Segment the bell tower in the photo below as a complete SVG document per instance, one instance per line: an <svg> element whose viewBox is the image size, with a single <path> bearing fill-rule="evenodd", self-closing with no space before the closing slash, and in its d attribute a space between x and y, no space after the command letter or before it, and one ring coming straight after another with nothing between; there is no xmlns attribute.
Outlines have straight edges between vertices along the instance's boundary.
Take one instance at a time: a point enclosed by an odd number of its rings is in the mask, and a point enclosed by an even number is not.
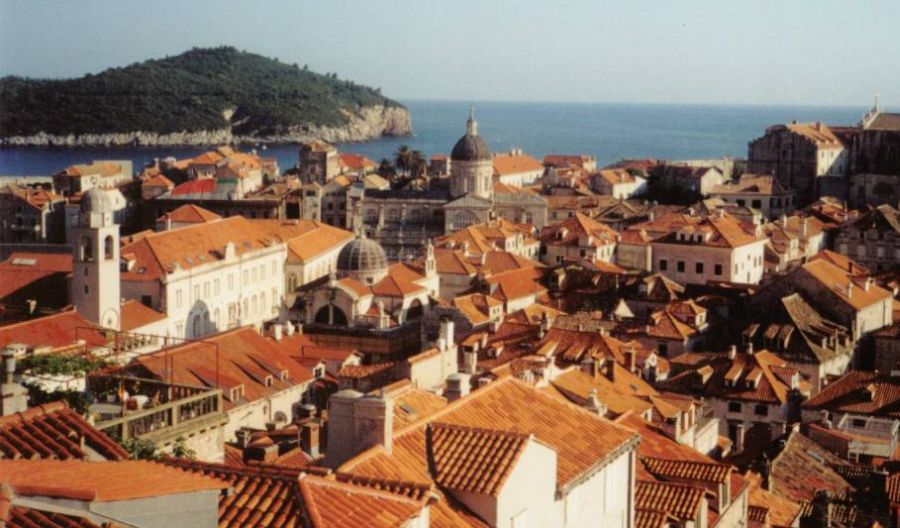
<svg viewBox="0 0 900 528"><path fill-rule="evenodd" d="M114 219L114 206L112 200L106 192L98 188L93 188L82 196L77 224L73 231L74 254L73 259L73 277L71 283L71 299L79 313L89 320L104 328L119 330L121 305L120 288L119 228Z"/></svg>

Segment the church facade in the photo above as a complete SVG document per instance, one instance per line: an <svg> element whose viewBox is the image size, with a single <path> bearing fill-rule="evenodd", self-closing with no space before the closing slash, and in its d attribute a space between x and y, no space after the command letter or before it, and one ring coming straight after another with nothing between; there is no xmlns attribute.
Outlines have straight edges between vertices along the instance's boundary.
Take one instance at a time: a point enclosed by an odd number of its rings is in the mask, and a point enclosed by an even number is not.
<svg viewBox="0 0 900 528"><path fill-rule="evenodd" d="M366 190L354 208L367 234L381 244L390 260L405 260L422 256L428 240L496 218L502 218L512 222L534 224L539 230L546 223L548 205L546 200L536 193L494 181L493 155L486 141L478 133L477 123L472 112L466 124L466 132L456 143L451 151L449 179L432 179L427 190Z"/></svg>

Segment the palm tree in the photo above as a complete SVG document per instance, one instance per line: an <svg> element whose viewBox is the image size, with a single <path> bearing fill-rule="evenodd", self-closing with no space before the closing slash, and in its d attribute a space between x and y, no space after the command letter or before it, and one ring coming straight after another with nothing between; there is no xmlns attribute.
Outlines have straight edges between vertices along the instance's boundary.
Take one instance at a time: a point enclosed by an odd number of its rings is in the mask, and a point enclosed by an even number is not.
<svg viewBox="0 0 900 528"><path fill-rule="evenodd" d="M398 171L405 174L410 171L411 151L407 145L400 145L395 154L395 166Z"/></svg>
<svg viewBox="0 0 900 528"><path fill-rule="evenodd" d="M421 177L425 175L427 167L425 158L422 152L418 150L415 150L410 153L409 166L410 173L413 178Z"/></svg>
<svg viewBox="0 0 900 528"><path fill-rule="evenodd" d="M377 170L377 173L385 179L390 180L396 175L396 171L394 166L392 162L387 158L383 158L381 161Z"/></svg>

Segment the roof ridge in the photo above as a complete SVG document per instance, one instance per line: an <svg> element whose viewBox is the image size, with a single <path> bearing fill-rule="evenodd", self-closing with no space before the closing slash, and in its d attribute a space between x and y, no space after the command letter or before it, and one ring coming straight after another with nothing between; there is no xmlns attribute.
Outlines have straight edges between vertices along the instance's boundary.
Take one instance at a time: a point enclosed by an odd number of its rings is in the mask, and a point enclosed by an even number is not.
<svg viewBox="0 0 900 528"><path fill-rule="evenodd" d="M57 401L39 405L32 407L20 412L5 416L0 416L0 427L12 423L24 423L29 419L65 410L70 408L65 399Z"/></svg>

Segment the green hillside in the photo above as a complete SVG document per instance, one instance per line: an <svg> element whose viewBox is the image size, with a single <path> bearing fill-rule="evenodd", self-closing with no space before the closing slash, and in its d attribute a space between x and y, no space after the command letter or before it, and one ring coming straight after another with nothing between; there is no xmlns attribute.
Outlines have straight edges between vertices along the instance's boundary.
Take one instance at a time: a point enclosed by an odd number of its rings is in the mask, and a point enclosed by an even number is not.
<svg viewBox="0 0 900 528"><path fill-rule="evenodd" d="M25 136L43 132L55 135L144 131L162 133L219 129L229 125L222 112L234 108L233 133L237 135L259 135L278 132L291 125L344 125L348 120L342 110L353 112L360 107L374 105L403 106L381 95L378 90L337 79L336 75L317 74L297 65L291 65L229 47L206 49L194 49L174 57L147 61L69 80L38 80L9 77L0 79L0 137Z"/></svg>

